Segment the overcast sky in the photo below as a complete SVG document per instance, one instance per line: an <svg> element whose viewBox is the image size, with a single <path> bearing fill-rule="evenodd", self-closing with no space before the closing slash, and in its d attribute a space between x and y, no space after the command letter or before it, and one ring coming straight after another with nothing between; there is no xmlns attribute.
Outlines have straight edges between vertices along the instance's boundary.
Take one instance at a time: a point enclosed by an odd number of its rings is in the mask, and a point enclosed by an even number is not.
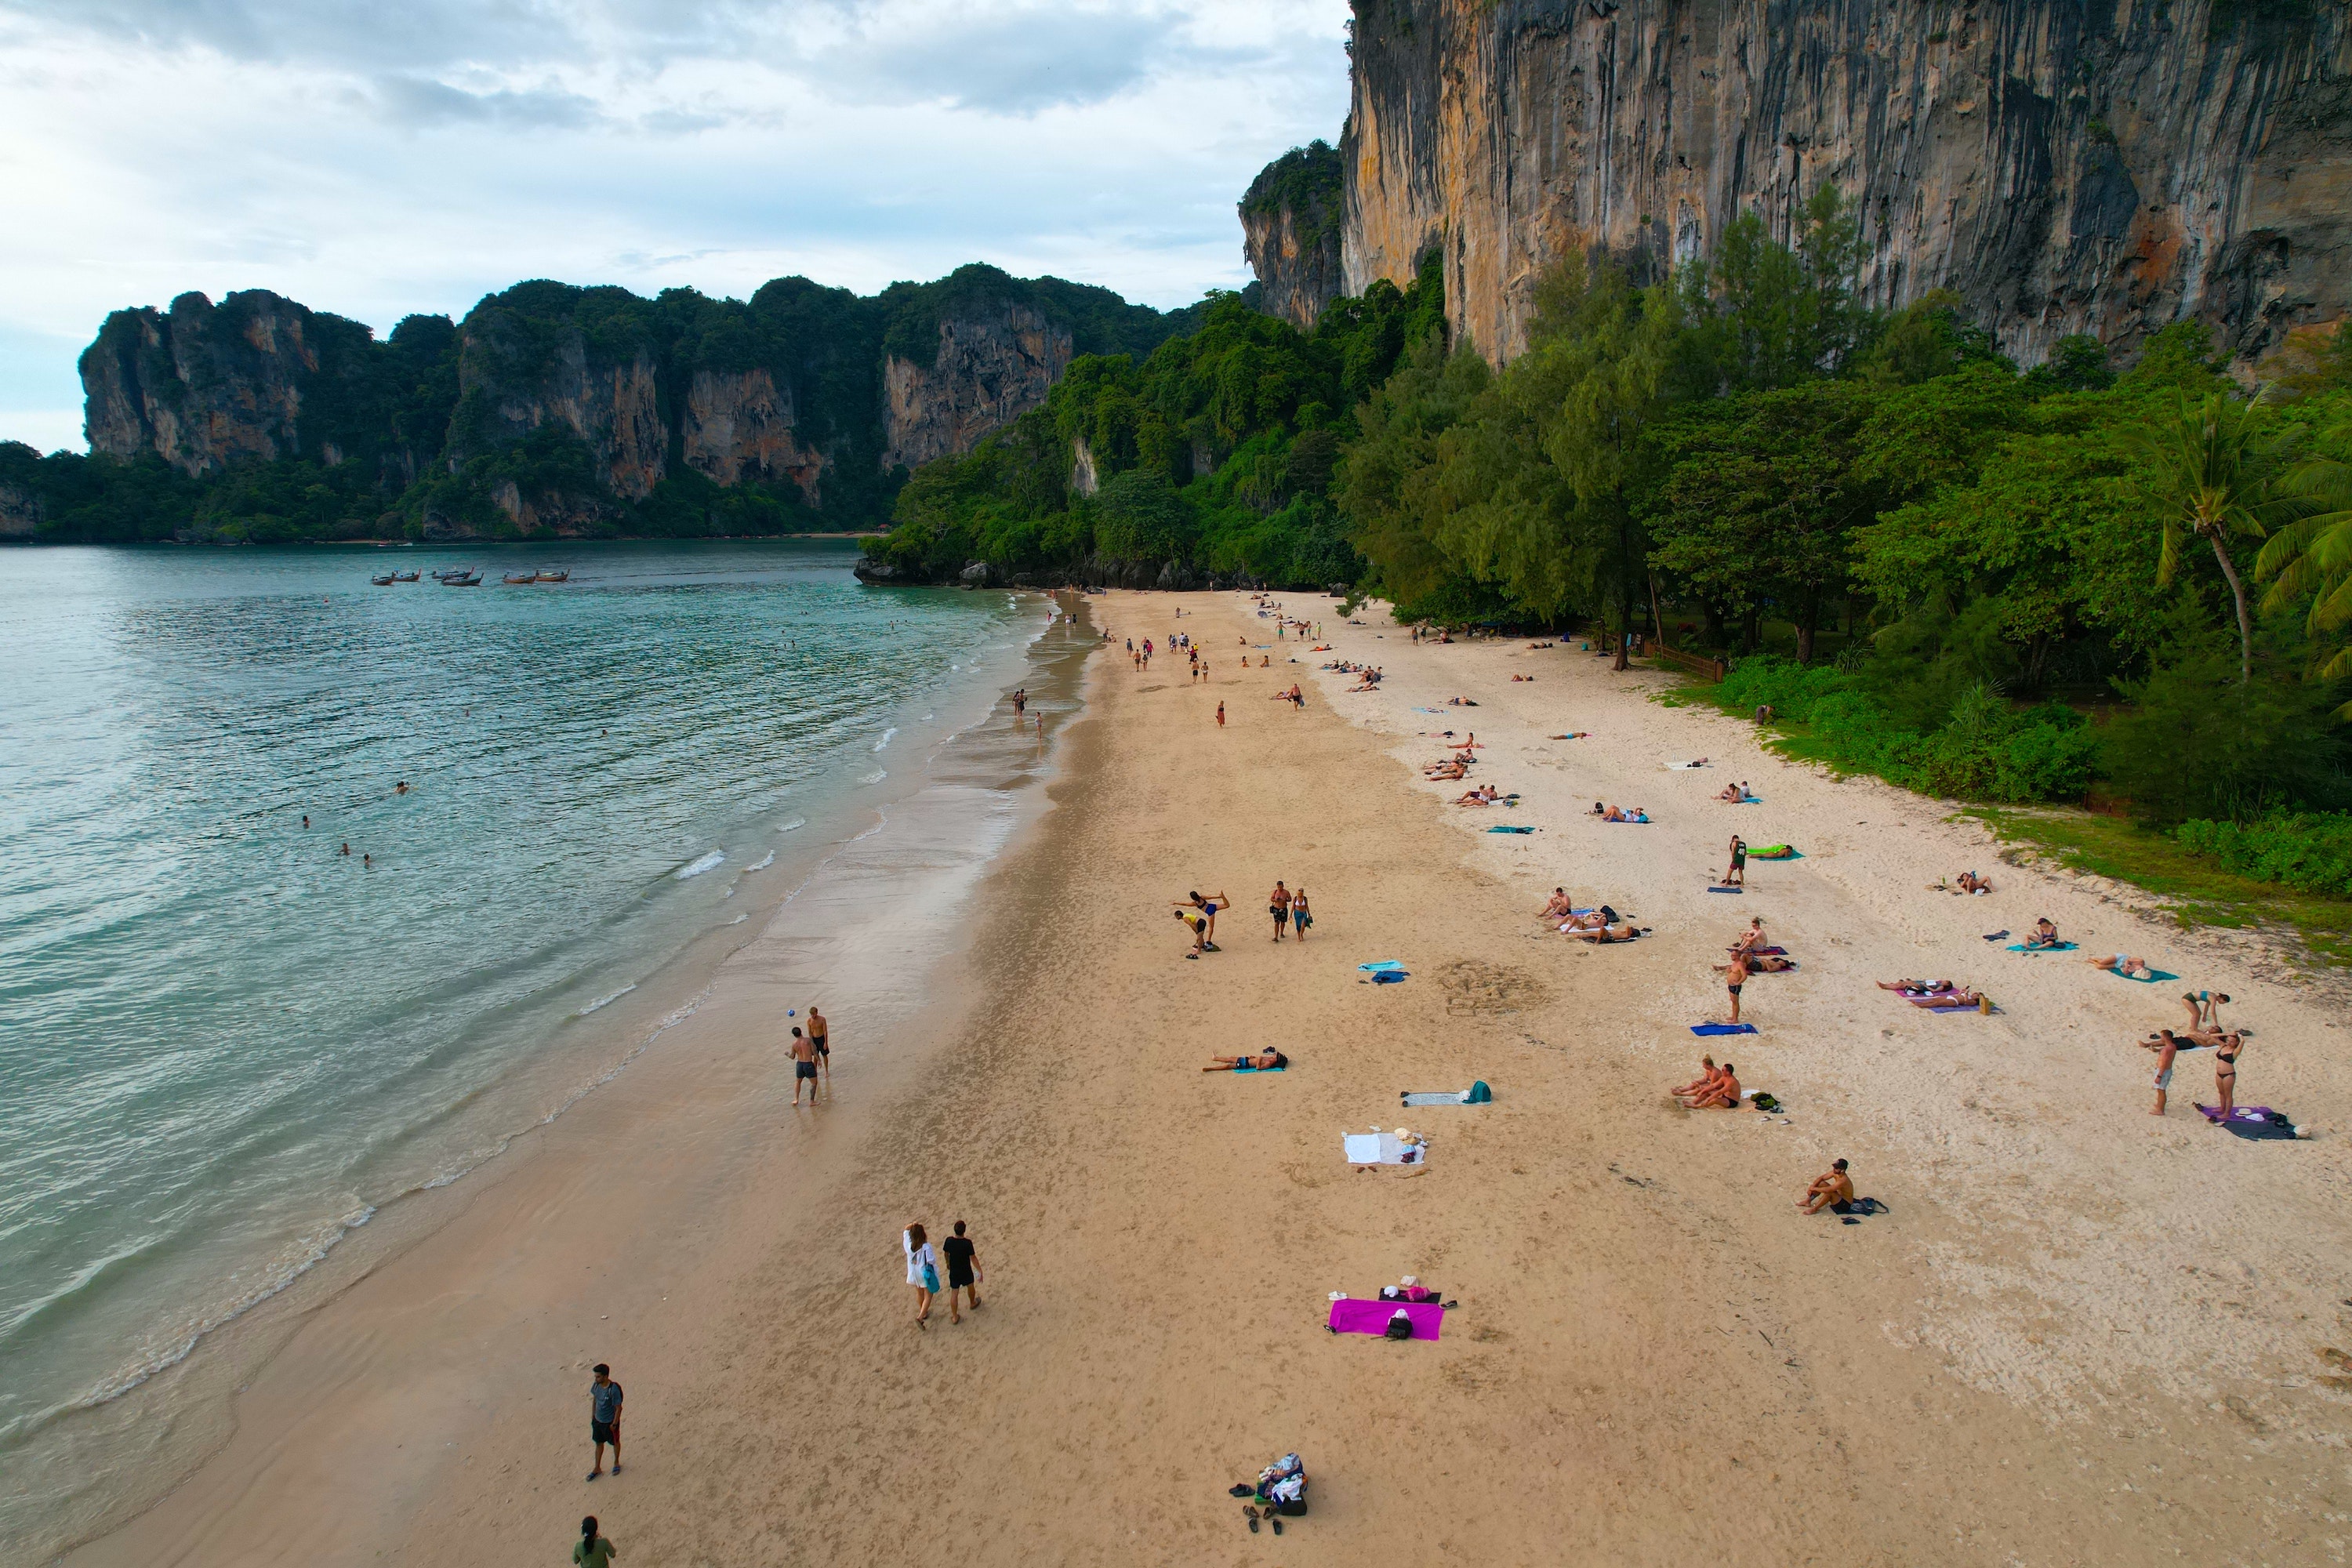
<svg viewBox="0 0 2352 1568"><path fill-rule="evenodd" d="M1246 280L1234 204L1258 167L1294 144L1337 134L1346 109L1345 0L1181 0L1161 6L1072 0L19 0L0 3L0 440L82 448L77 358L109 310L258 286L386 330L412 310L461 314L484 293L530 277L745 296L767 279L794 273L869 292L897 279L930 279L970 259L1104 285L1163 308Z"/></svg>

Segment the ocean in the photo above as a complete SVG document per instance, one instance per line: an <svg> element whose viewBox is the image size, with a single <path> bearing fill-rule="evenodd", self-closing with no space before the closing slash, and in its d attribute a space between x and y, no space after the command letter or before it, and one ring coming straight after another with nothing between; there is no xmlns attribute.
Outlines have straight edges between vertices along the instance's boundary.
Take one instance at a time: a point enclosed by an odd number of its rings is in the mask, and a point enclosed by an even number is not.
<svg viewBox="0 0 2352 1568"><path fill-rule="evenodd" d="M458 1178L611 1073L648 1038L603 1026L646 1002L635 990L678 953L774 903L824 848L856 836L951 735L980 721L1021 674L1049 611L1034 595L862 588L841 543L782 542L370 550L13 550L0 562L0 1470L34 1458L51 1425L123 1394L308 1270L390 1202ZM0 1488L0 1540L25 1525L39 1500ZM485 586L447 589L428 574L456 564L483 568ZM502 573L568 567L566 583L502 585ZM373 572L423 573L418 583L373 586Z"/></svg>

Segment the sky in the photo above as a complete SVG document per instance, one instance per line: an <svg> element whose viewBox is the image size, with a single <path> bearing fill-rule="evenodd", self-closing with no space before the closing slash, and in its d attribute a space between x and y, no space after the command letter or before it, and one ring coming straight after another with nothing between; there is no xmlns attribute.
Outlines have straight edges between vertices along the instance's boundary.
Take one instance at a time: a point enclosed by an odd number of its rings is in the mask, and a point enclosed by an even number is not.
<svg viewBox="0 0 2352 1568"><path fill-rule="evenodd" d="M77 358L109 310L258 286L373 325L381 335L409 312L464 313L481 295L531 277L745 297L768 279L796 273L866 292L983 259L1022 277L1049 272L1167 309L1247 280L1234 204L1258 168L1293 145L1338 135L1347 107L1346 0L1174 0L1162 5L1065 0L0 0L0 438L83 450Z"/></svg>

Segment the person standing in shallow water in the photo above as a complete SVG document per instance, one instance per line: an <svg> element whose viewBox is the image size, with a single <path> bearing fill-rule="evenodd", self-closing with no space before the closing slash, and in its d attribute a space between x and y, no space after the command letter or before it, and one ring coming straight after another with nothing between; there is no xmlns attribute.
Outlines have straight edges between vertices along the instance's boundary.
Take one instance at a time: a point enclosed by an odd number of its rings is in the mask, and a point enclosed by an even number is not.
<svg viewBox="0 0 2352 1568"><path fill-rule="evenodd" d="M808 1006L807 1032L824 1082L829 1088L829 1023L814 1004Z"/></svg>

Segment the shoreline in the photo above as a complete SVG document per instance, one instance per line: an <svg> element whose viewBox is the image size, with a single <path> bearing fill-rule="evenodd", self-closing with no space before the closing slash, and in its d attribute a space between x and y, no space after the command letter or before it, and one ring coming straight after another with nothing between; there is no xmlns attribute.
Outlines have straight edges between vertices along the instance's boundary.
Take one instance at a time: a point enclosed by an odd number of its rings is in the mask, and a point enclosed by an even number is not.
<svg viewBox="0 0 2352 1568"><path fill-rule="evenodd" d="M817 948L786 941L741 955L735 1004L693 1019L695 1061L654 1093L586 1101L629 1162L518 1164L417 1250L318 1315L245 1401L238 1456L79 1562L529 1561L594 1510L634 1563L1255 1561L1228 1484L1295 1449L1314 1477L1313 1510L1283 1542L1284 1561L1331 1563L1403 1539L1445 1561L1756 1562L2318 1560L2334 1553L2340 1392L2315 1351L2352 1327L2332 1296L2347 1251L2342 1024L2184 937L2155 952L2256 1027L2245 1099L2290 1104L2324 1132L2312 1142L2248 1143L2196 1124L2197 1060L2157 1122L2134 1036L2179 1014L2176 992L1988 949L1979 931L2048 910L2071 935L2158 936L2084 888L2015 870L1986 899L1929 898L1918 887L1987 841L1916 796L1766 757L1736 720L1649 702L1657 678L1513 642L1414 648L1374 611L1350 628L1316 599L1342 657L1389 667L1376 694L1302 661L1239 672L1219 647L1291 654L1233 595L1088 600L1120 652L1087 661L1084 716L1063 734L1049 809L984 868L944 927L967 952L932 971L840 1117L781 1118L777 1078L737 1040L797 991ZM1664 1100L1706 1045L1685 1028L1724 1003L1707 960L1749 915L1762 915L1801 968L1753 982L1741 1076L1788 1101L1788 1118L1681 1111ZM984 1312L914 1330L895 1234L908 1219L972 1221L988 1278ZM1461 1302L1434 1345L1326 1335L1326 1296L1362 1295L1410 1270ZM1398 1090L1455 1089L1488 1080L1493 1105L1403 1111L1434 1143L1422 1170L1351 1172L1338 1133L1393 1119ZM1411 767L1473 721L1488 746L1481 773L1528 795L1506 837ZM598 1358L631 1390L629 1474L584 1488L581 1386ZM1636 913L1653 935L1595 952L1538 930L1530 916L1555 882ZM1991 1017L1918 1016L1868 983L1923 972L1983 983L2001 1006ZM1806 1179L1842 1152L1887 1211L1853 1226L1793 1213ZM1189 962L1166 903L1192 886L1234 895L1214 955ZM1748 894L1708 897L1719 839L1798 840L1806 859L1751 866ZM1192 619L1216 668L1205 688L1122 656ZM1258 891L1277 874L1315 892L1313 940L1269 942ZM1207 1056L1272 1043L1294 1058L1282 1076L1202 1074ZM1653 809L1650 828L1591 823L1588 791ZM1744 776L1764 806L1711 804L1713 789ZM1406 984L1363 984L1358 963L1400 960ZM1307 710L1268 700L1297 679Z"/></svg>
<svg viewBox="0 0 2352 1568"><path fill-rule="evenodd" d="M1051 627L1042 615L1022 626L1008 649L966 687L913 699L883 735L894 756L922 745L922 763L878 793L867 786L808 805L808 817L778 827L780 848L734 871L742 913L698 930L645 968L643 958L588 990L597 994L551 1020L546 1042L513 1062L499 1080L441 1114L475 1121L499 1104L522 1114L488 1131L488 1142L431 1178L378 1199L285 1279L214 1321L173 1356L78 1405L51 1415L24 1438L32 1463L76 1496L39 1524L45 1561L75 1540L86 1546L134 1520L204 1468L238 1430L233 1395L267 1369L305 1321L430 1240L547 1142L562 1140L562 1126L671 1046L667 1038L710 1004L720 975L740 954L789 919L793 904L821 891L829 873L877 836L919 834L941 807L934 796L967 793L976 772L1005 790L1032 789L972 742L1024 673L1034 687Z"/></svg>

